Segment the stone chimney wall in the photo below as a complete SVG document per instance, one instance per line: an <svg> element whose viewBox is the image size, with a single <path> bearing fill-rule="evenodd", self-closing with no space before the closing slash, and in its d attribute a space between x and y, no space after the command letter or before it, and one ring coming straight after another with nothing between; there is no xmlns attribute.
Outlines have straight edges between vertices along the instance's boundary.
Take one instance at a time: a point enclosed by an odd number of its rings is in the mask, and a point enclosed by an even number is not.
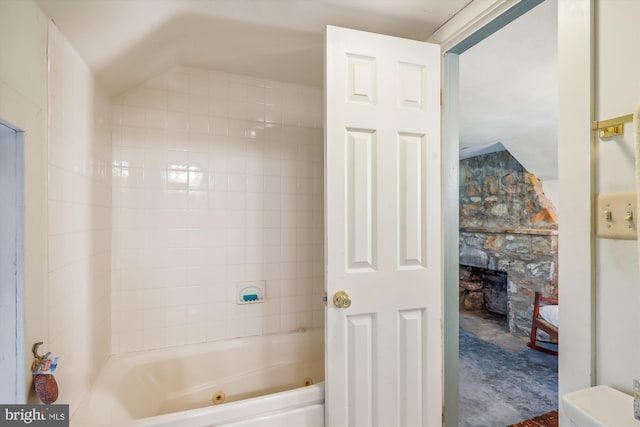
<svg viewBox="0 0 640 427"><path fill-rule="evenodd" d="M554 207L544 194L541 182L527 171L507 150L466 159L460 162L460 264L506 272L508 277L508 320L510 331L516 336L527 336L530 331L535 291L541 291L548 296L557 296L558 246L558 221ZM464 289L464 281L461 281L461 307L471 307L463 301L470 296L469 289Z"/></svg>

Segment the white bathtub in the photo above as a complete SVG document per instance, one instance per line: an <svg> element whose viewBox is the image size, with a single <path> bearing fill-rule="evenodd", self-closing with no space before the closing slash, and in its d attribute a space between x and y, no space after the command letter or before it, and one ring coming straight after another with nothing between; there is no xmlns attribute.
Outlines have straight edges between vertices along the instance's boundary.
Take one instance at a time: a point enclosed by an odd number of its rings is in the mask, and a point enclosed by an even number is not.
<svg viewBox="0 0 640 427"><path fill-rule="evenodd" d="M112 356L90 392L75 412L71 420L71 427L126 426L136 427L165 426L179 427L194 426L259 427L273 426L324 427L324 347L322 330L316 329L311 331L253 337L125 354ZM226 395L225 403L213 405L212 399L219 390ZM312 379L313 385L305 386L306 379Z"/></svg>

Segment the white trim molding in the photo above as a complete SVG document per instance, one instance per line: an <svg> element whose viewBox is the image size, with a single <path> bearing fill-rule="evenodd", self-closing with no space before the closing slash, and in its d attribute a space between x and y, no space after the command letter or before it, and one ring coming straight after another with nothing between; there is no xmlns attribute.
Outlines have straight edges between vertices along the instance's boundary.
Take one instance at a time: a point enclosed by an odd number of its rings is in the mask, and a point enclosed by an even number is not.
<svg viewBox="0 0 640 427"><path fill-rule="evenodd" d="M442 52L446 52L463 41L468 38L495 19L525 0L474 0L463 9L455 15L434 33L427 41L432 43L439 44Z"/></svg>
<svg viewBox="0 0 640 427"><path fill-rule="evenodd" d="M594 61L595 11L594 0L564 0L558 2L559 119L558 128L559 163L559 218L565 218L559 229L559 280L560 320L562 328L559 350L559 397L568 392L592 386L595 380L594 250L592 201L594 193L594 135L589 126L594 117L595 94ZM565 417L560 401L560 426L569 426L569 420Z"/></svg>

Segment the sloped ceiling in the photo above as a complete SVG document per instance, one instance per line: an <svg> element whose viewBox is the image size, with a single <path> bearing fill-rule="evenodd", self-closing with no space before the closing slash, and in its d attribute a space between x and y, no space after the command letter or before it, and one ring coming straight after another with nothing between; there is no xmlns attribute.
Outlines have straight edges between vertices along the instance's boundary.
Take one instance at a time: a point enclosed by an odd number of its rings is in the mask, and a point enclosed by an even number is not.
<svg viewBox="0 0 640 427"><path fill-rule="evenodd" d="M323 37L325 25L335 25L424 41L437 29L472 0L131 0L35 0L44 12L53 20L111 92L116 95L176 65L197 66L321 87L323 79ZM463 155L483 150L494 151L504 146L531 172L543 179L555 179L557 172L556 124L557 118L556 0L548 0L460 56L461 79L461 146Z"/></svg>
<svg viewBox="0 0 640 427"><path fill-rule="evenodd" d="M545 180L557 180L557 107L558 95L557 72L557 0L547 0L540 5L489 37L460 56L460 138L461 156L466 152L489 152L500 142L530 172Z"/></svg>
<svg viewBox="0 0 640 427"><path fill-rule="evenodd" d="M318 86L323 84L323 35L326 24L340 26L425 41L432 33L472 0L461 0L231 0L35 0L41 9L53 20L91 67L115 95L175 65L198 66Z"/></svg>

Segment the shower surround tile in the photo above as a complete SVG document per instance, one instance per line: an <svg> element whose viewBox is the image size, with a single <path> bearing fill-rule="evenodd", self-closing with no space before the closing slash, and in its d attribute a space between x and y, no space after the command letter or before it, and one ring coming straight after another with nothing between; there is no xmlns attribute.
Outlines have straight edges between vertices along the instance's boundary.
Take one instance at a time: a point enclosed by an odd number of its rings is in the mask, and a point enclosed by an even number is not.
<svg viewBox="0 0 640 427"><path fill-rule="evenodd" d="M111 353L111 239L112 205L111 182L111 123L109 98L88 67L55 25L49 24L48 56L49 64L48 85L49 93L47 166L48 166L47 208L48 260L42 260L47 267L48 299L45 314L48 318L46 335L39 337L46 343L42 348L61 358L56 375L60 390L59 402L70 403L72 412L89 388ZM131 113L127 120L139 121L137 113ZM121 120L119 111L114 120Z"/></svg>
<svg viewBox="0 0 640 427"><path fill-rule="evenodd" d="M194 68L179 67L171 70L116 98L113 103L113 189L112 314L113 320L112 352L117 353L323 326L323 255L323 106L322 89ZM266 301L262 304L236 306L236 281L266 280Z"/></svg>

